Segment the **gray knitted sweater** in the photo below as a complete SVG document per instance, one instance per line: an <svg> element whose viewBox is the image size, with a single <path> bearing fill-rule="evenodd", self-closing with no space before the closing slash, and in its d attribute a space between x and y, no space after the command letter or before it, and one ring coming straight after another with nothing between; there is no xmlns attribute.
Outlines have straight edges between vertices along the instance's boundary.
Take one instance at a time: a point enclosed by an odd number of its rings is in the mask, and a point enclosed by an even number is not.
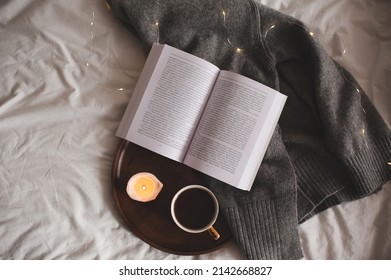
<svg viewBox="0 0 391 280"><path fill-rule="evenodd" d="M351 75L328 56L317 43L302 23L295 19L250 0L159 0L110 0L110 4L119 16L139 37L147 53L155 41L168 44L210 61L222 69L237 72L271 87L288 96L286 104L252 188L250 192L241 191L208 177L210 186L218 197L222 210L238 245L248 259L297 259L302 257L298 233L298 224L325 209L342 202L356 199L374 193L387 181L391 179L391 134L389 128Z"/></svg>

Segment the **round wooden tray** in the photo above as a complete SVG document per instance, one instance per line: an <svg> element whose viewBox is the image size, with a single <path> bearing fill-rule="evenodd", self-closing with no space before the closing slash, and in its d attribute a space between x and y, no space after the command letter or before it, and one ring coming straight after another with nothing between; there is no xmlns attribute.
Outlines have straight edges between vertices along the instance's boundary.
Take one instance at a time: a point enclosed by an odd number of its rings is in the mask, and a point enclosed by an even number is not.
<svg viewBox="0 0 391 280"><path fill-rule="evenodd" d="M221 236L218 240L214 240L207 231L205 232L196 234L188 233L178 228L171 217L170 208L171 201L176 192L185 186L194 184L205 185L205 181L201 173L180 163L174 161L159 155L127 141L122 140L118 148L116 156L113 163L112 172L112 181L114 197L120 213L130 230L141 239L152 246L166 252L182 255L196 255L211 252L226 245L232 238L229 228L223 216L220 214L214 226ZM140 202L130 199L126 192L126 185L130 177L139 172L149 172L153 174L164 184L163 188L156 199L150 202Z"/></svg>

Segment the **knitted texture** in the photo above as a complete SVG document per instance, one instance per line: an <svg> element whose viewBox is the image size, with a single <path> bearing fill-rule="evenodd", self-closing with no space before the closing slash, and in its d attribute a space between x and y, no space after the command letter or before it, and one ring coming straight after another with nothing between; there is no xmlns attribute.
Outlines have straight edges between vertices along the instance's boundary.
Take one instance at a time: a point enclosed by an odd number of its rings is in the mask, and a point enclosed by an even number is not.
<svg viewBox="0 0 391 280"><path fill-rule="evenodd" d="M239 73L275 89L289 96L250 193L236 189L209 177L209 187L217 194L222 210L238 245L248 259L297 259L302 257L297 224L327 208L345 201L353 200L375 192L387 181L391 179L391 146L390 130L355 80L349 73L329 57L309 33L301 22L293 18L249 0L193 0L189 1L169 0L162 1L148 0L110 0L110 5L131 30L138 35L147 53L156 41L181 49L209 61L222 69Z"/></svg>

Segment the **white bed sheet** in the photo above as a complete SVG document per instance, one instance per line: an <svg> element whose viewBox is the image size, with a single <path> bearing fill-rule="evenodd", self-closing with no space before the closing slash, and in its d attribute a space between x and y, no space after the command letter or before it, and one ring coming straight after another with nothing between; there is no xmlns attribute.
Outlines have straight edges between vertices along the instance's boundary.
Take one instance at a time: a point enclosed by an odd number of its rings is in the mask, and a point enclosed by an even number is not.
<svg viewBox="0 0 391 280"><path fill-rule="evenodd" d="M111 166L119 140L114 134L130 97L145 59L139 42L112 13L103 0L75 1L53 1L14 0L0 2L0 220L0 259L242 259L242 255L234 243L214 252L198 256L181 256L165 253L146 244L127 229L118 213L112 196L111 181ZM391 1L339 0L267 0L262 3L304 20L332 56L352 72L386 120L391 124L391 27ZM304 259L391 259L391 182L381 191L367 198L333 207L310 219L299 227Z"/></svg>

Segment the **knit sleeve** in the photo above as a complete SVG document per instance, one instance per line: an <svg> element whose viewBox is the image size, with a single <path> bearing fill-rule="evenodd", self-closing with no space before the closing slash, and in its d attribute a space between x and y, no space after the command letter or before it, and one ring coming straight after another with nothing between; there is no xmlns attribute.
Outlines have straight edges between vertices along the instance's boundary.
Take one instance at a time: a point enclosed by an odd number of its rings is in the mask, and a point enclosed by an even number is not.
<svg viewBox="0 0 391 280"><path fill-rule="evenodd" d="M214 192L218 198L221 206L221 210L231 228L232 233L239 248L248 259L299 259L303 257L301 249L298 231L297 202L297 193L295 175L281 137L280 130L276 129L273 135L262 163L250 192L245 192L232 187L212 178L209 178L209 186Z"/></svg>
<svg viewBox="0 0 391 280"><path fill-rule="evenodd" d="M288 99L285 110L280 122L283 140L295 169L299 187L299 193L303 193L316 208L326 201L330 197L349 189L349 199L362 197L375 191L391 178L391 142L389 126L382 118L353 76L327 54L303 24L295 19L269 11L265 13L263 28L264 40L271 63L275 66L280 91L287 95ZM303 216L309 213L302 213L299 205L299 216ZM324 195L315 197L315 193ZM273 30L269 27L274 23Z"/></svg>

